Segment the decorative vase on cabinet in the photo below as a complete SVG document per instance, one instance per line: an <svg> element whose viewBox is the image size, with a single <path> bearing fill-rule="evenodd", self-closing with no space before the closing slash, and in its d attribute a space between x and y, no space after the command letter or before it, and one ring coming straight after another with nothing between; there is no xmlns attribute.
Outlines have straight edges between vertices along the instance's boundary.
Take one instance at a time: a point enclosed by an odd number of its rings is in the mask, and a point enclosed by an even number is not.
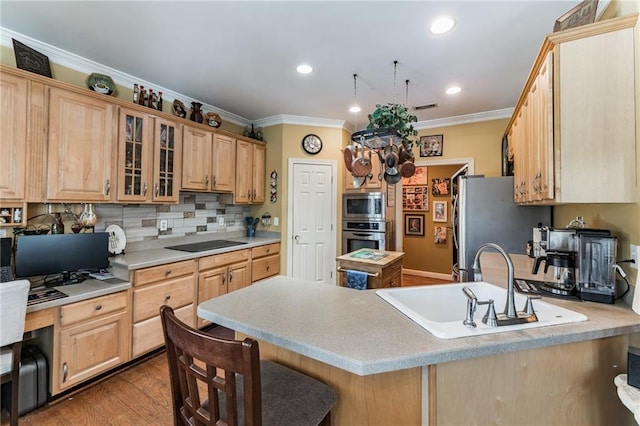
<svg viewBox="0 0 640 426"><path fill-rule="evenodd" d="M198 123L202 123L203 121L203 114L201 109L202 105L201 103L197 102L192 102L191 105L192 105L192 109L190 117L191 120L196 122Z"/></svg>

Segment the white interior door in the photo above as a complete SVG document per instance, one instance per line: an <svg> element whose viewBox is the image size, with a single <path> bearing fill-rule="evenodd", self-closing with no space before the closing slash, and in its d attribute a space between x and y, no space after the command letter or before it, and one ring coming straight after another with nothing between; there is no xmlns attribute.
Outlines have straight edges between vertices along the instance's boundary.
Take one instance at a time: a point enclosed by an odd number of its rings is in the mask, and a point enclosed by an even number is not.
<svg viewBox="0 0 640 426"><path fill-rule="evenodd" d="M336 195L336 186L333 178L336 168L335 161L315 161L291 159L289 163L289 222L290 250L288 275L303 280L335 284L336 230L335 224L337 204Z"/></svg>

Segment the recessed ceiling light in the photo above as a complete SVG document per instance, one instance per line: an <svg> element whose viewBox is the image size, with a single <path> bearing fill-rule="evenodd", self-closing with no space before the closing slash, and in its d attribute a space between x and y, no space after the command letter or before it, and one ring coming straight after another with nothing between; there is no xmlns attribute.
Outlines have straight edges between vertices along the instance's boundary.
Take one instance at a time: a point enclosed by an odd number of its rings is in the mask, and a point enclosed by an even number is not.
<svg viewBox="0 0 640 426"><path fill-rule="evenodd" d="M297 71L302 74L307 74L312 72L313 70L313 69L310 65L304 64L297 66Z"/></svg>
<svg viewBox="0 0 640 426"><path fill-rule="evenodd" d="M442 34L447 32L451 30L455 25L455 21L451 18L447 17L443 17L438 19L433 22L430 28L431 33L436 34Z"/></svg>
<svg viewBox="0 0 640 426"><path fill-rule="evenodd" d="M351 106L349 109L350 112L355 113L360 112L361 110L360 106L356 104L356 105Z"/></svg>
<svg viewBox="0 0 640 426"><path fill-rule="evenodd" d="M452 95L456 94L460 92L461 92L461 88L457 86L453 86L449 88L446 91L447 94Z"/></svg>

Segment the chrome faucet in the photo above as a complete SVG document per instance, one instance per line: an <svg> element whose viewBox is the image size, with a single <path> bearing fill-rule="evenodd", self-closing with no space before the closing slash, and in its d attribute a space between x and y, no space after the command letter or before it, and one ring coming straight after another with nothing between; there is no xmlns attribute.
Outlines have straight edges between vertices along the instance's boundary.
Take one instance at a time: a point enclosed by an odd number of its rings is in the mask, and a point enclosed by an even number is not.
<svg viewBox="0 0 640 426"><path fill-rule="evenodd" d="M479 260L480 254L487 249L491 248L499 252L506 261L508 270L507 297L504 312L498 315L495 322L495 326L519 324L529 322L534 322L538 320L533 308L531 301L532 298L528 298L525 306L525 310L521 312L517 312L515 306L514 273L514 268L512 260L506 251L501 247L494 243L486 243L479 248L475 255L472 267L474 272L474 281L482 281L482 275ZM493 317L489 313L484 317ZM490 308L492 307L493 303L490 303ZM492 318L489 319L493 322Z"/></svg>

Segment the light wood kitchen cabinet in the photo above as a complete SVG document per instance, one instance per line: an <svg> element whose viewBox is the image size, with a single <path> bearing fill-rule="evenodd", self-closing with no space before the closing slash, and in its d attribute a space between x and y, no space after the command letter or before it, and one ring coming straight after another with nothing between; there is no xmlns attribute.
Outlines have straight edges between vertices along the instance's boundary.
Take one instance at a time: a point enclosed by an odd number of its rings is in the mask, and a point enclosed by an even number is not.
<svg viewBox="0 0 640 426"><path fill-rule="evenodd" d="M119 123L118 162L118 182L117 197L118 201L141 202L147 201L151 190L153 159L152 132L151 123L153 119L147 114L134 110L121 109Z"/></svg>
<svg viewBox="0 0 640 426"><path fill-rule="evenodd" d="M195 324L194 305L196 260L189 260L137 270L132 273L133 292L132 303L132 358L164 345L164 340L159 312L160 307L165 304L171 306L182 321L191 326Z"/></svg>
<svg viewBox="0 0 640 426"><path fill-rule="evenodd" d="M55 326L58 330L54 336L54 355L52 392L54 395L125 362L129 361L129 320L127 291L116 293L62 306L59 311L59 320Z"/></svg>
<svg viewBox="0 0 640 426"><path fill-rule="evenodd" d="M235 185L236 155L236 139L227 135L219 134L189 126L185 126L183 142L182 181L181 188L186 190L205 191L225 193L233 192Z"/></svg>
<svg viewBox="0 0 640 426"><path fill-rule="evenodd" d="M120 116L120 130L118 166L118 201L129 202L145 202L149 201L173 203L177 202L179 197L178 168L181 162L181 126L173 122L134 110L121 109Z"/></svg>
<svg viewBox="0 0 640 426"><path fill-rule="evenodd" d="M233 192L235 188L236 152L236 139L226 135L218 134L213 135L212 180L211 189L215 192Z"/></svg>
<svg viewBox="0 0 640 426"><path fill-rule="evenodd" d="M182 174L181 189L186 190L193 190L206 191L210 188L213 141L213 134L214 133L190 126L184 126L183 139Z"/></svg>
<svg viewBox="0 0 640 426"><path fill-rule="evenodd" d="M250 285L250 249L244 249L221 254L204 257L199 259L198 294L197 301L197 305L205 301ZM198 318L198 328L210 323L208 321Z"/></svg>
<svg viewBox="0 0 640 426"><path fill-rule="evenodd" d="M179 185L182 148L182 127L174 122L156 117L154 120L154 133L153 188L153 192L151 196L152 201L159 202L163 202L178 203L180 183Z"/></svg>
<svg viewBox="0 0 640 426"><path fill-rule="evenodd" d="M276 275L280 274L280 242L252 248L251 259L251 283Z"/></svg>
<svg viewBox="0 0 640 426"><path fill-rule="evenodd" d="M635 96L634 29L637 19L637 14L601 22L551 34L545 39L507 129L507 134L514 157L514 200L518 203L549 204L588 203L625 203L637 201L635 135Z"/></svg>
<svg viewBox="0 0 640 426"><path fill-rule="evenodd" d="M0 122L0 171L0 200L21 200L25 199L26 159L28 127L28 92L30 84L26 79L3 73L0 83L0 108L3 116Z"/></svg>
<svg viewBox="0 0 640 426"><path fill-rule="evenodd" d="M254 143L242 140L238 140L236 144L236 157L237 161L235 189L234 196L234 203L241 204L264 203L265 195L265 174L266 148L264 144Z"/></svg>
<svg viewBox="0 0 640 426"><path fill-rule="evenodd" d="M116 135L116 106L110 103L54 87L49 89L49 119L47 200L54 201L108 202L114 200L117 150Z"/></svg>

